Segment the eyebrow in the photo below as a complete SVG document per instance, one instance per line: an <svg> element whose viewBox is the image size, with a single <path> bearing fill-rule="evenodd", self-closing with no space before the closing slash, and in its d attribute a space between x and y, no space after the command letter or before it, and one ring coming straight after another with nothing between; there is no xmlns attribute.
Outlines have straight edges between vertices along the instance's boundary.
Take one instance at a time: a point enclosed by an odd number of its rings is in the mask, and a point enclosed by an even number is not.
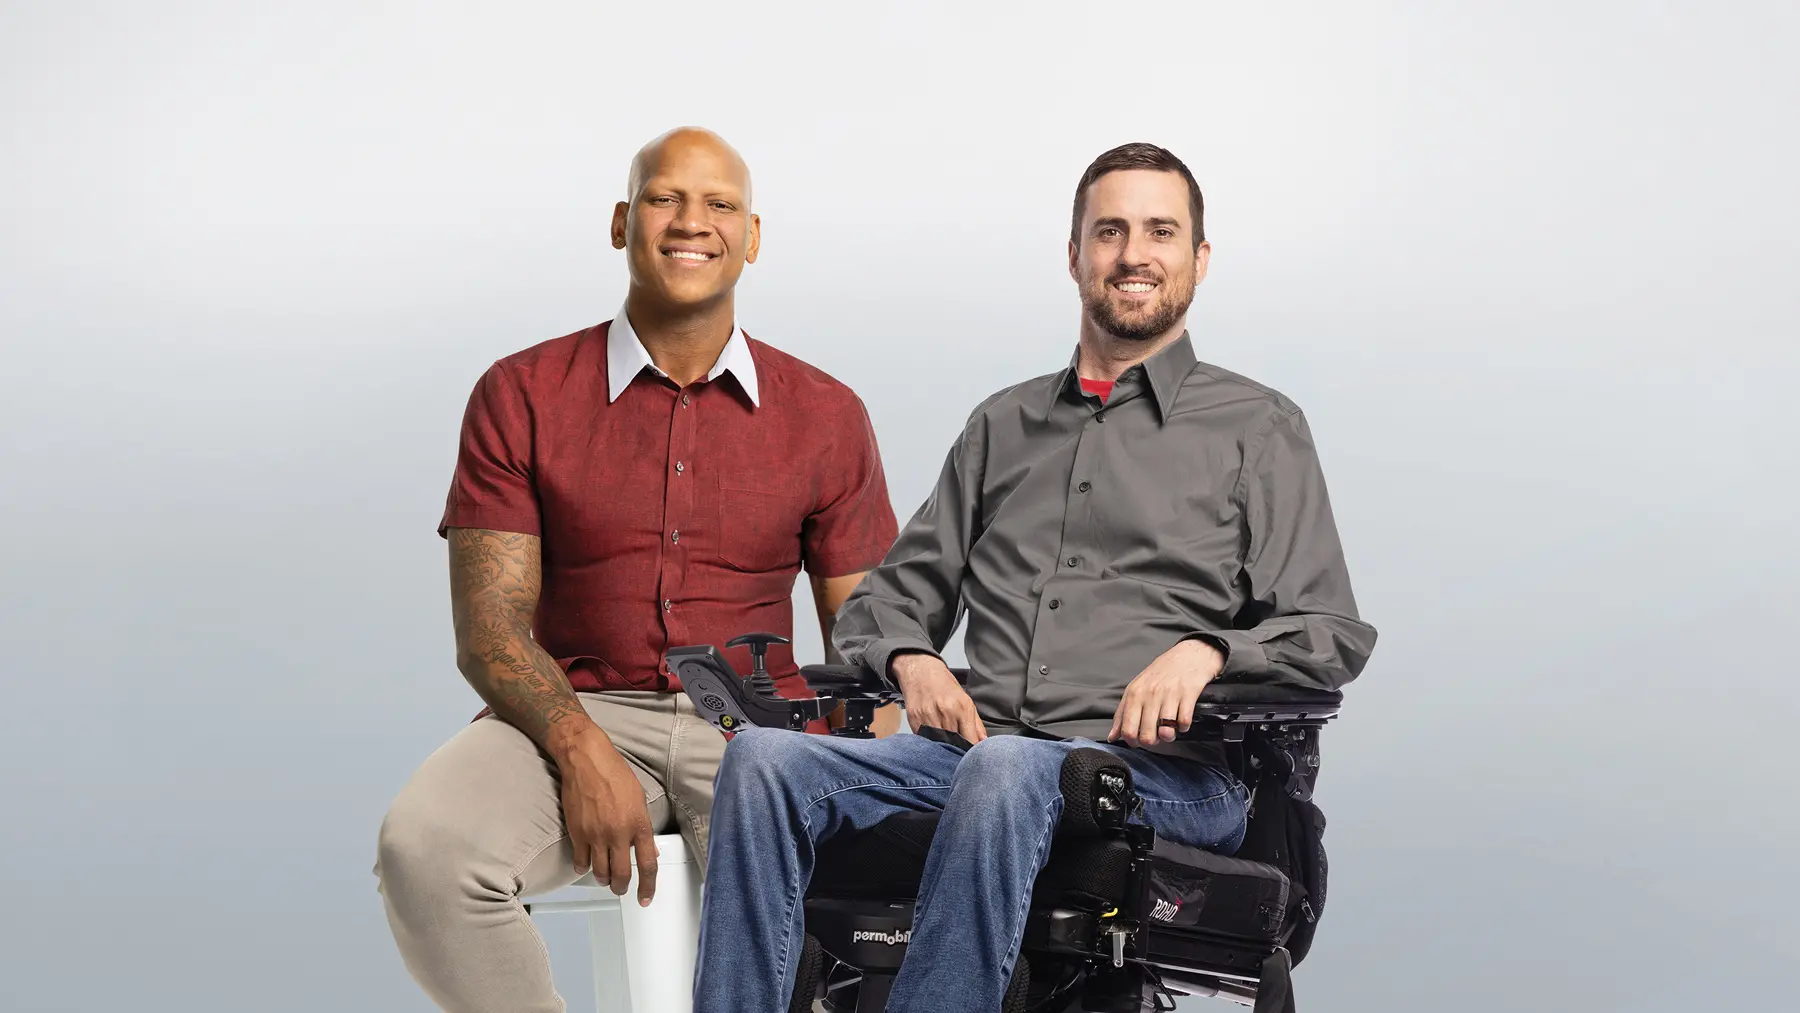
<svg viewBox="0 0 1800 1013"><path fill-rule="evenodd" d="M1121 217L1104 217L1095 220L1093 228L1097 229L1109 227L1129 228L1129 222ZM1168 217L1153 217L1145 220L1145 224L1149 227L1168 227L1179 230L1182 224L1180 220Z"/></svg>

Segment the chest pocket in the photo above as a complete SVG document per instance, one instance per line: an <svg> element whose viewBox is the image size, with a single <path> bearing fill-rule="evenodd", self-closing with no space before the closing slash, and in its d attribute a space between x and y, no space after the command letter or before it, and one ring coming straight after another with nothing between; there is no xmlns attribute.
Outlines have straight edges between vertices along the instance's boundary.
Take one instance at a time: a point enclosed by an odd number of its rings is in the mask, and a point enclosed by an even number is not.
<svg viewBox="0 0 1800 1013"><path fill-rule="evenodd" d="M804 502L796 492L777 488L748 488L722 478L718 498L720 508L718 550L719 557L728 567L749 572L764 572L798 566L801 554L801 527L805 514Z"/></svg>

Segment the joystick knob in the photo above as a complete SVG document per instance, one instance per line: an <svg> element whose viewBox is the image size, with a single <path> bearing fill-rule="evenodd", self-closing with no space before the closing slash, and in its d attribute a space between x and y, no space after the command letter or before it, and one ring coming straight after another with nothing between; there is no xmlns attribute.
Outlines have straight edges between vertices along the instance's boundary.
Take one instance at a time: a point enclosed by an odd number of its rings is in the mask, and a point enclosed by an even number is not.
<svg viewBox="0 0 1800 1013"><path fill-rule="evenodd" d="M767 671L765 660L768 647L772 644L790 644L790 639L772 633L754 632L739 636L727 642L726 647L748 646L752 657L752 670L746 681L754 693L770 697L777 696L773 682Z"/></svg>

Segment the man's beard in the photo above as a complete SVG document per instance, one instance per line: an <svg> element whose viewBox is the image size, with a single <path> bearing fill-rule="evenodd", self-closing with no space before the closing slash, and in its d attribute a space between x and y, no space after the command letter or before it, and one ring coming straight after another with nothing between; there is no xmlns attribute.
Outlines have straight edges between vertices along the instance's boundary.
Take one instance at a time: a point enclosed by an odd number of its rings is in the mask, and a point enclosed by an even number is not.
<svg viewBox="0 0 1800 1013"><path fill-rule="evenodd" d="M1090 288L1082 292L1083 308L1100 328L1118 339L1129 341L1144 341L1158 337L1170 329L1188 312L1195 294L1194 285L1172 284L1167 278L1158 285L1159 298L1147 313L1139 311L1128 318L1116 313L1110 300L1113 278L1101 282L1097 290Z"/></svg>

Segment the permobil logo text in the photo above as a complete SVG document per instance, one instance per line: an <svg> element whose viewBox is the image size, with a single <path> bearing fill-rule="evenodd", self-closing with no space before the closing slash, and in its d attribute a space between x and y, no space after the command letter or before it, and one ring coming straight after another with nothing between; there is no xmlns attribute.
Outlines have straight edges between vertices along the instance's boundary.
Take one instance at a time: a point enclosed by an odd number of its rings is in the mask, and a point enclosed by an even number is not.
<svg viewBox="0 0 1800 1013"><path fill-rule="evenodd" d="M889 945L897 945L910 943L911 929L882 932L876 931L853 931L852 943L869 942L880 942Z"/></svg>

